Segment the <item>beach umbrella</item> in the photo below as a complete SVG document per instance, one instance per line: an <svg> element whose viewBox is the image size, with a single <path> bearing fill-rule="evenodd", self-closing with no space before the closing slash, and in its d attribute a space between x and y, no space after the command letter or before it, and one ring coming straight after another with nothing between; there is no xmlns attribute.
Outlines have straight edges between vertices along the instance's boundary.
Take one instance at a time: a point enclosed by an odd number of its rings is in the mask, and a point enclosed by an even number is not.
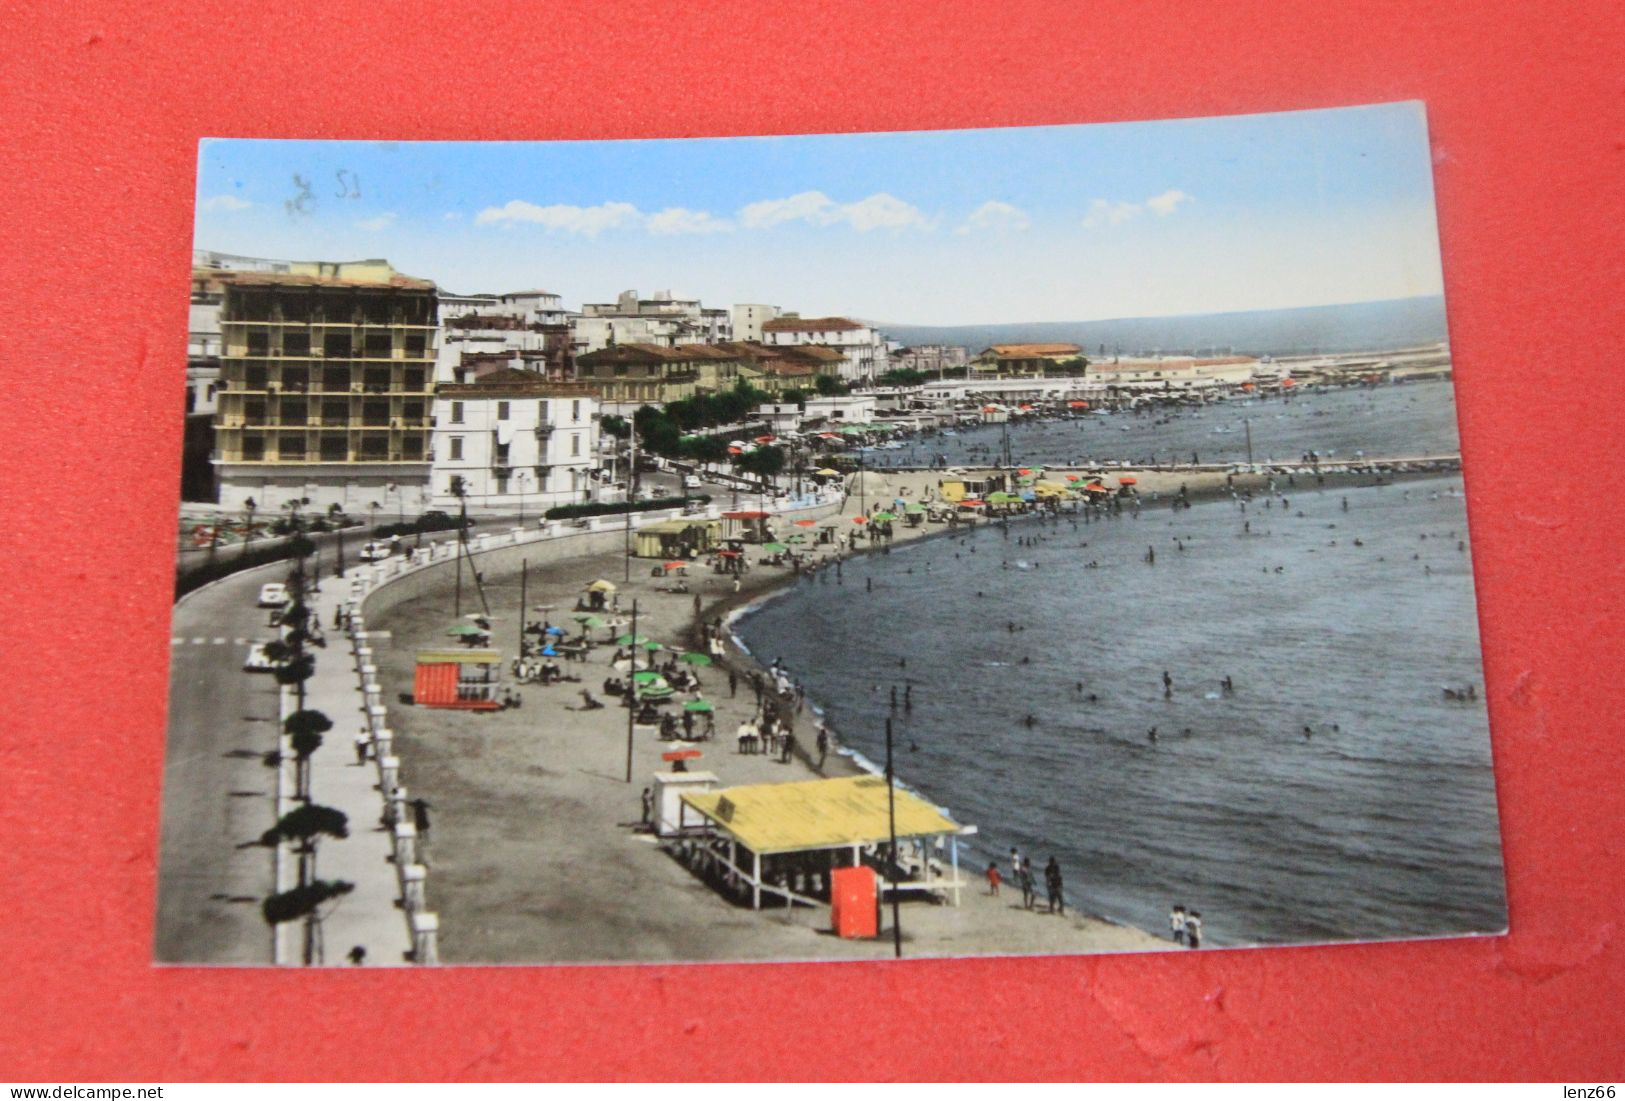
<svg viewBox="0 0 1625 1101"><path fill-rule="evenodd" d="M649 640L641 644L645 649L651 652L657 651L664 648L661 644L653 640Z"/></svg>
<svg viewBox="0 0 1625 1101"><path fill-rule="evenodd" d="M983 506L986 502L981 499L970 498L959 501L960 508L971 508Z"/></svg>
<svg viewBox="0 0 1625 1101"><path fill-rule="evenodd" d="M1111 492L1106 487L1098 483L1090 483L1083 488L1088 492L1102 494Z"/></svg>
<svg viewBox="0 0 1625 1101"><path fill-rule="evenodd" d="M675 695L675 691L669 684L661 683L638 686L634 690L638 699L657 700L668 699Z"/></svg>
<svg viewBox="0 0 1625 1101"><path fill-rule="evenodd" d="M894 514L888 511L881 511L873 514L870 519L874 522L883 523L894 522L897 518Z"/></svg>
<svg viewBox="0 0 1625 1101"><path fill-rule="evenodd" d="M816 525L817 521L810 519L800 519L793 522L794 526L803 527L811 527Z"/></svg>
<svg viewBox="0 0 1625 1101"><path fill-rule="evenodd" d="M1118 478L1120 485L1136 485L1138 480L1135 476L1129 475L1123 475Z"/></svg>
<svg viewBox="0 0 1625 1101"><path fill-rule="evenodd" d="M641 635L634 636L629 634L623 635L614 640L617 646L643 645L651 641L647 636Z"/></svg>
<svg viewBox="0 0 1625 1101"><path fill-rule="evenodd" d="M483 635L487 632L471 624L456 624L445 633L452 636L465 637Z"/></svg>
<svg viewBox="0 0 1625 1101"><path fill-rule="evenodd" d="M696 666L708 666L712 664L712 660L708 655L697 652L689 652L681 655L679 659L683 663Z"/></svg>
<svg viewBox="0 0 1625 1101"><path fill-rule="evenodd" d="M856 516L852 518L852 522L857 525L863 525L868 523L868 518L861 516Z"/></svg>
<svg viewBox="0 0 1625 1101"><path fill-rule="evenodd" d="M729 447L726 452L731 455L739 455L743 454L743 449L739 447Z"/></svg>
<svg viewBox="0 0 1625 1101"><path fill-rule="evenodd" d="M617 586L613 583L604 579L598 579L585 586L587 592L612 593L617 592Z"/></svg>
<svg viewBox="0 0 1625 1101"><path fill-rule="evenodd" d="M710 713L714 711L714 706L709 700L701 699L696 699L685 704L684 710L688 712L701 713Z"/></svg>
<svg viewBox="0 0 1625 1101"><path fill-rule="evenodd" d="M905 508L905 514L924 514L927 510L924 505L916 502L908 504Z"/></svg>
<svg viewBox="0 0 1625 1101"><path fill-rule="evenodd" d="M1080 475L1068 473L1064 476L1066 481L1073 482L1080 480Z"/></svg>
<svg viewBox="0 0 1625 1101"><path fill-rule="evenodd" d="M826 477L839 476L839 471L829 468L821 468L815 471L815 475Z"/></svg>
<svg viewBox="0 0 1625 1101"><path fill-rule="evenodd" d="M770 444L774 442L776 438L772 435L762 435L754 438L756 443L763 444Z"/></svg>
<svg viewBox="0 0 1625 1101"><path fill-rule="evenodd" d="M563 628L555 625L546 628L544 633L550 635L561 636L567 633Z"/></svg>
<svg viewBox="0 0 1625 1101"><path fill-rule="evenodd" d="M640 685L653 684L662 680L661 674L653 671L643 670L632 674L631 678L633 682Z"/></svg>
<svg viewBox="0 0 1625 1101"><path fill-rule="evenodd" d="M663 563L663 569L670 570L685 568L689 565L686 561L680 561L674 560Z"/></svg>
<svg viewBox="0 0 1625 1101"><path fill-rule="evenodd" d="M1019 468L1018 473L1021 475L1029 475L1033 474L1033 470L1030 468ZM1023 408L1027 408L1025 405Z"/></svg>
<svg viewBox="0 0 1625 1101"><path fill-rule="evenodd" d="M785 544L779 542L763 543L762 550L767 553L772 554L783 553L789 549Z"/></svg>
<svg viewBox="0 0 1625 1101"><path fill-rule="evenodd" d="M556 649L552 646L548 645L541 650L542 656L553 657L558 656Z"/></svg>
<svg viewBox="0 0 1625 1101"><path fill-rule="evenodd" d="M606 626L606 622L600 617L593 615L581 615L573 618L585 629L596 629Z"/></svg>

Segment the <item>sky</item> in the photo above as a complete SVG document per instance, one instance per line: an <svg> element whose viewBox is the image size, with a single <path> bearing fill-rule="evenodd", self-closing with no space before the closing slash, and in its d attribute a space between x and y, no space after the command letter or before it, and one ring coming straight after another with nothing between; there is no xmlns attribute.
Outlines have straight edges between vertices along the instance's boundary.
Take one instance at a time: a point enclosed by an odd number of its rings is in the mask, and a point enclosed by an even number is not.
<svg viewBox="0 0 1625 1101"><path fill-rule="evenodd" d="M195 247L285 260L386 258L399 270L460 293L542 289L560 294L567 306L609 301L626 288L701 298L708 307L761 302L810 316L842 315L921 326L1071 321L1339 304L1443 293L1424 107L1410 102L1268 115L1067 126L846 135L571 142L382 142L212 139L200 142Z"/></svg>

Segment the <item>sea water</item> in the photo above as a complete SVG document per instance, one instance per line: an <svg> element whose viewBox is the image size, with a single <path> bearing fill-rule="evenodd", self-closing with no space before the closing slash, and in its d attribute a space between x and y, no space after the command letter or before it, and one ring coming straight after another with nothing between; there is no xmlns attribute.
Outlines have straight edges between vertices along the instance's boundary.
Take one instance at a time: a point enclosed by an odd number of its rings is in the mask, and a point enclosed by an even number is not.
<svg viewBox="0 0 1625 1101"><path fill-rule="evenodd" d="M1231 400L1198 407L1146 407L1136 412L1088 413L1071 420L1019 421L1009 427L1011 454L1026 465L1105 461L1168 462L1236 463L1248 461L1248 432L1256 462L1299 462L1311 448L1323 459L1353 459L1361 450L1367 456L1415 457L1459 452L1452 384L1445 380L1297 393L1285 398ZM865 450L865 464L873 467L927 465L939 455L951 465L974 465L996 459L1003 453L1004 425L988 425L959 430L956 435L911 440L898 450Z"/></svg>
<svg viewBox="0 0 1625 1101"><path fill-rule="evenodd" d="M1022 521L910 544L845 563L839 585L832 569L741 618L735 630L762 662L782 658L847 746L875 761L884 760L884 720L893 717L898 777L979 830L966 864L1006 863L1012 845L1041 867L1053 853L1063 868L1071 905L1152 931L1165 931L1172 904L1200 910L1211 944L1283 943L1487 933L1505 926L1504 886L1465 510L1459 479L1431 479L1370 488L1318 490L1303 477L1270 502L1213 501L1090 523ZM1451 700L1444 693L1472 687L1474 699Z"/></svg>

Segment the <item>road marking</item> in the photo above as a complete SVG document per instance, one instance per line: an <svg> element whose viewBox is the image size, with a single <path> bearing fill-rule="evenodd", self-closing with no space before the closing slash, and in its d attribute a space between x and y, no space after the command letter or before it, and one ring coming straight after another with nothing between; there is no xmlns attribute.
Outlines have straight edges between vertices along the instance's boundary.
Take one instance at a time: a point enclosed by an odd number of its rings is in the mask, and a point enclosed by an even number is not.
<svg viewBox="0 0 1625 1101"><path fill-rule="evenodd" d="M196 637L191 639L191 643L194 645L200 645L205 643L205 639L200 637Z"/></svg>
<svg viewBox="0 0 1625 1101"><path fill-rule="evenodd" d="M234 644L239 646L247 644L248 640L245 638L234 638Z"/></svg>
<svg viewBox="0 0 1625 1101"><path fill-rule="evenodd" d="M217 637L212 640L214 645L221 645L225 643L226 639L222 637Z"/></svg>
<svg viewBox="0 0 1625 1101"><path fill-rule="evenodd" d="M185 644L186 639L182 637L172 637L171 642L171 646Z"/></svg>

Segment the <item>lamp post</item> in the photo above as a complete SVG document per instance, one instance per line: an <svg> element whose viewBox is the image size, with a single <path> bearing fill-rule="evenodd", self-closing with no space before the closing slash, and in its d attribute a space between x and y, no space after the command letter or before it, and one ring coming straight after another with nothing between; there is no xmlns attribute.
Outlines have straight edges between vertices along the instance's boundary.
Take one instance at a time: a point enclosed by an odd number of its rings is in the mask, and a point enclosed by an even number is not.
<svg viewBox="0 0 1625 1101"><path fill-rule="evenodd" d="M526 488L526 484L533 480L533 476L530 471L521 469L515 472L514 479L519 488L518 490L520 499L518 520L521 527L523 526L525 513L524 509Z"/></svg>

